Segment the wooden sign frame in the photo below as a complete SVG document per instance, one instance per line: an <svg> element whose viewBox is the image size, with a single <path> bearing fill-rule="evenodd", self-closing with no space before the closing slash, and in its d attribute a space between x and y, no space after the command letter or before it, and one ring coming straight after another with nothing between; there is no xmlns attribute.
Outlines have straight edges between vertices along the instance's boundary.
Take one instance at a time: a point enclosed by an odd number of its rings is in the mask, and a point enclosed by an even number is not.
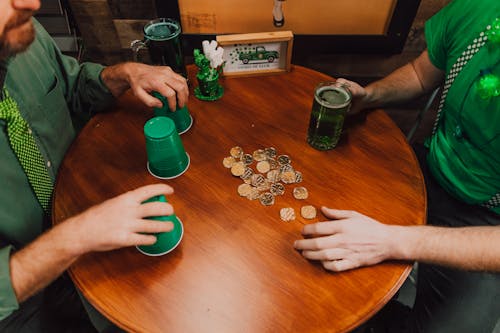
<svg viewBox="0 0 500 333"><path fill-rule="evenodd" d="M266 75L290 72L293 43L293 33L290 31L277 31L275 32L268 32L244 34L220 35L215 38L220 46L224 48L224 55L225 65L223 71L224 76L245 76Z"/></svg>

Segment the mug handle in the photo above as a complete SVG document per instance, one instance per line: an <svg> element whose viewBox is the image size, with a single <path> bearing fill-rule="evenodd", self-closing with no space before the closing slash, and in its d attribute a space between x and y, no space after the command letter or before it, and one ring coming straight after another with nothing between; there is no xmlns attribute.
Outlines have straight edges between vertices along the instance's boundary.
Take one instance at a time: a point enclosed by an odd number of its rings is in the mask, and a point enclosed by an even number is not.
<svg viewBox="0 0 500 333"><path fill-rule="evenodd" d="M130 46L133 52L133 58L134 62L138 62L138 52L142 49L147 48L147 46L145 42L141 40L135 40L131 42Z"/></svg>

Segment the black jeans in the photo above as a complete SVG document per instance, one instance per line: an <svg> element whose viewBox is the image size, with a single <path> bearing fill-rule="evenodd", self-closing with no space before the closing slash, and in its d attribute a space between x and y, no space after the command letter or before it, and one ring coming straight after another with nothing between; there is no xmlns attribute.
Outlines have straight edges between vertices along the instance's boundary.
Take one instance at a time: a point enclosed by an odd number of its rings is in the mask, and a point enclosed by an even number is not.
<svg viewBox="0 0 500 333"><path fill-rule="evenodd" d="M21 304L20 308L0 322L0 332L11 333L81 333L95 333L97 332L91 323L72 282L66 274L63 275L42 291Z"/></svg>
<svg viewBox="0 0 500 333"><path fill-rule="evenodd" d="M373 318L369 324L375 328L371 332L402 332L449 333L491 333L500 317L500 274L494 273L464 271L440 266L419 263L418 269L417 292L414 306L410 309L392 301ZM474 226L500 226L500 216L483 207L469 205L457 200L440 187L430 173L426 162L427 150L422 145L414 147L424 175L428 199L428 205L427 220L429 225L451 227Z"/></svg>

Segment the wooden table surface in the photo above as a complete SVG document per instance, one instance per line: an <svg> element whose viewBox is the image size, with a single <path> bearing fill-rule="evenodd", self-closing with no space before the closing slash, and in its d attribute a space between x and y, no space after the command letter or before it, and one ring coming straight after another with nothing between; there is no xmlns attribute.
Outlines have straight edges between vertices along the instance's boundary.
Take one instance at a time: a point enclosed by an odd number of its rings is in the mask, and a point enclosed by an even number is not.
<svg viewBox="0 0 500 333"><path fill-rule="evenodd" d="M412 225L425 223L426 204L424 183L416 158L399 129L382 110L377 110L349 124L338 147L328 152L316 151L305 142L314 88L319 81L332 80L329 76L295 65L290 73L280 75L221 79L226 94L216 102L197 101L192 92L188 106L195 122L191 130L180 137L192 160L188 171L177 179L164 181L152 177L147 171L143 125L153 113L127 94L113 110L96 116L88 123L71 147L60 169L56 186L53 215L56 223L116 195L146 184L165 182L175 188L175 194L168 197L184 224L185 232L180 246L169 254L159 257L147 257L132 247L104 253L91 253L80 258L70 269L71 278L90 302L113 322L129 332L347 332L365 321L388 302L402 284L410 271L411 263L391 262L341 273L328 273L319 264L307 261L293 247L294 240L301 238L300 231L304 224L325 220L322 215L312 221L300 218L300 206L307 204L359 211L388 224ZM286 185L286 194L277 198L275 205L267 207L237 195L237 186L243 182L222 165L222 160L236 144L248 152L272 146L281 154L290 155L294 168L303 174L302 186L308 187L310 195L306 201L297 201L291 194L294 185ZM293 206L298 216L294 222L282 222L279 217L279 209ZM191 65L189 72L194 84L194 69Z"/></svg>

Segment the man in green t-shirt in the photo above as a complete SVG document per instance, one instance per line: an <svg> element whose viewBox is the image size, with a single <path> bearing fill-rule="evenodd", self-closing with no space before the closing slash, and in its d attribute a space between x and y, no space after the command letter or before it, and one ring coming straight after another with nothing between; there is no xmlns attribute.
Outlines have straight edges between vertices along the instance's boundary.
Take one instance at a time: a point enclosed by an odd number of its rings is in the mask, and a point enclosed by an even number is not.
<svg viewBox="0 0 500 333"><path fill-rule="evenodd" d="M140 204L145 200L156 195L172 193L172 188L164 184L148 185L108 200L50 229L47 201L39 200L49 194L64 155L76 134L69 114L98 111L129 89L148 106L162 106L161 101L149 95L154 90L167 97L170 108L174 110L177 102L181 107L188 101L188 88L185 79L167 67L156 67L135 63L126 63L105 67L91 63L78 64L75 59L62 55L48 34L31 16L40 6L39 0L0 0L0 176L0 332L92 332L92 327L71 282L63 273L79 256L92 251L106 251L128 246L155 243L156 237L148 234L172 230L171 223L146 220L148 216L171 215L174 209L167 203Z"/></svg>
<svg viewBox="0 0 500 333"><path fill-rule="evenodd" d="M377 263L389 259L419 261L416 302L411 309L392 301L369 323L370 332L491 332L500 317L500 274L493 272L500 272L500 0L454 0L426 23L427 49L417 59L395 71L385 78L363 88L354 82L338 79L348 84L354 97L353 112L410 100L443 85L443 98L434 132L424 146L415 147L425 179L428 199L428 226L405 226L385 225L357 212L322 208L323 214L333 220L304 226L303 234L309 238L296 241L295 246L305 258L321 261L326 269L337 272Z"/></svg>

